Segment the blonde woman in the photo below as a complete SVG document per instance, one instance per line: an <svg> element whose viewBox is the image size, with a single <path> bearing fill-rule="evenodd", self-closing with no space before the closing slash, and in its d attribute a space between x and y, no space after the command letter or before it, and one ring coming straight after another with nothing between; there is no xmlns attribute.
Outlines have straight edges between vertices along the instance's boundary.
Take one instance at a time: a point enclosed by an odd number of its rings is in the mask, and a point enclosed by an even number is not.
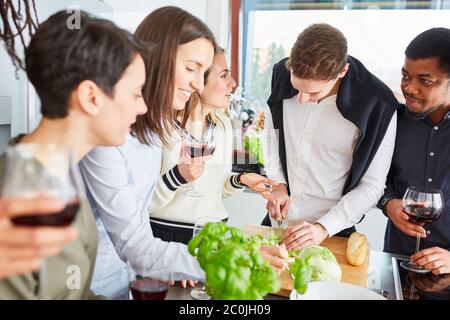
<svg viewBox="0 0 450 320"><path fill-rule="evenodd" d="M193 182L194 189L202 194L201 198L191 197L184 192L188 181L182 174L177 174L176 168L181 159L187 156L180 151L184 142L179 132L173 132L168 141L169 146L163 148L161 176L150 206L150 218L153 234L163 240L187 243L192 238L194 222L198 217L207 216L213 216L227 221L228 215L222 200L225 197L242 192L246 186L259 193L268 200L272 200L269 185L276 186L276 182L254 173L236 174L231 172L232 144L232 131L230 119L222 112L230 105L230 97L236 85L236 81L231 76L223 49L217 48L212 64L205 74L204 89L197 104L186 118L180 113L178 119L182 126L186 127L195 138L199 139L207 122L213 122L216 126L214 135L215 139L215 149L212 159L206 162L204 171L200 177Z"/></svg>

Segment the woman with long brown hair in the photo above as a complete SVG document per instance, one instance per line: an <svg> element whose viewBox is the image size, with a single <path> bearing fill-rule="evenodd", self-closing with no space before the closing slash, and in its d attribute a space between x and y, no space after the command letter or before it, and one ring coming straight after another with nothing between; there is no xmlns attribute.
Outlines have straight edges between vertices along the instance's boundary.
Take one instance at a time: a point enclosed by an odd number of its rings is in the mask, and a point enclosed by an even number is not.
<svg viewBox="0 0 450 320"><path fill-rule="evenodd" d="M162 175L159 181L149 209L151 226L154 235L166 241L174 241L188 244L193 235L193 229L197 220L212 215L216 218L223 220L228 220L228 214L222 199L240 193L247 187L260 194L269 201L275 200L270 194L270 186L277 186L276 182L255 173L232 173L232 137L233 133L230 120L223 111L230 106L231 95L235 88L236 84L227 65L224 48L217 48L211 67L205 73L204 82L205 86L196 104L187 116L180 114L178 120L185 123L185 127L190 129L190 134L199 140L204 134L205 128L212 124L214 128L214 156L212 160L207 162L203 174L193 184L197 193L197 197L190 196L185 187L188 181L182 181L181 185L177 185L170 177L170 169L180 161L180 147L184 143L182 134L175 132L170 136L168 145L163 147L163 152L161 170Z"/></svg>
<svg viewBox="0 0 450 320"><path fill-rule="evenodd" d="M108 147L100 147L95 149L84 158L80 166L87 187L90 200L95 215L100 236L100 241L96 267L92 287L93 291L113 299L128 298L127 268L125 262L138 255L163 255L171 257L170 272L187 274L193 278L203 278L204 274L197 262L188 252L186 246L178 243L165 242L153 237L149 222L148 207L160 173L161 157L161 147L167 136L172 130L172 123L177 110L183 110L190 99L192 93L202 91L204 73L211 64L214 54L215 42L213 34L205 24L189 13L179 8L170 6L158 9L148 15L134 32L138 39L154 46L151 54L145 60L147 79L141 92L148 107L147 114L139 116L123 146L114 148ZM205 158L195 163L181 163L173 169L172 174L190 181L199 177L203 171Z"/></svg>

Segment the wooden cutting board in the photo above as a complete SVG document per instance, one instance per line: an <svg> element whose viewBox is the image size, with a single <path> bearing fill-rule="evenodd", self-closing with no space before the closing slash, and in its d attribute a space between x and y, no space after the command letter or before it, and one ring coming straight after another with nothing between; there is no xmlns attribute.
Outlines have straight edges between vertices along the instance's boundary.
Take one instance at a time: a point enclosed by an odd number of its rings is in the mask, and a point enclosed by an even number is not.
<svg viewBox="0 0 450 320"><path fill-rule="evenodd" d="M342 270L342 282L353 284L366 288L368 287L368 279L369 255L368 255L363 265L356 267L348 264L346 257L347 238L337 237L334 236L325 240L321 245L327 247L335 256ZM292 279L289 273L285 270L280 274L281 290L276 294L282 296L289 297L293 287ZM245 234L250 236L257 234L267 235L271 232L278 229L270 227L251 225L246 225L242 227Z"/></svg>

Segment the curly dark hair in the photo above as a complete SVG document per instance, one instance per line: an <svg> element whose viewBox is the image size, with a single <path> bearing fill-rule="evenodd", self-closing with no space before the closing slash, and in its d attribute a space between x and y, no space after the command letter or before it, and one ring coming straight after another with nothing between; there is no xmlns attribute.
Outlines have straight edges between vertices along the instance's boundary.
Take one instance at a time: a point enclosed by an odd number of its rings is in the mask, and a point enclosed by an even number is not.
<svg viewBox="0 0 450 320"><path fill-rule="evenodd" d="M405 51L405 56L409 59L415 60L419 59L438 58L438 67L450 77L450 29L446 28L432 28L416 36L407 47Z"/></svg>

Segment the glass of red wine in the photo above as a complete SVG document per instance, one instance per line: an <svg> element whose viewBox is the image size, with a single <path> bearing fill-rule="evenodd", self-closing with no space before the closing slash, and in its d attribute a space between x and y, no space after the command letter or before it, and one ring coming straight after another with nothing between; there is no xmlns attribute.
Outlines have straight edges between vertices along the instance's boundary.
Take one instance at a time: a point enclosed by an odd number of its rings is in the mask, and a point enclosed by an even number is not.
<svg viewBox="0 0 450 320"><path fill-rule="evenodd" d="M130 290L130 298L134 300L164 300L167 294L169 287L169 282L173 280L169 271L173 260L167 256L160 254L145 254L131 257L127 262L129 286Z"/></svg>
<svg viewBox="0 0 450 320"><path fill-rule="evenodd" d="M29 199L41 197L57 198L66 202L66 206L61 212L46 214L33 214L12 218L11 220L15 225L31 227L44 226L59 227L68 226L74 221L80 205L80 196L82 188L82 182L78 167L73 161L72 151L66 146L47 144L27 144L23 143L6 149L6 170L0 185L0 195L4 198L25 198ZM49 299L47 284L47 267L45 259L40 267L39 276L38 299Z"/></svg>
<svg viewBox="0 0 450 320"><path fill-rule="evenodd" d="M409 221L416 224L421 225L432 223L440 217L443 209L443 195L441 191L436 189L432 189L428 190L422 187L411 186L407 190L403 198L403 210L409 217ZM409 261L402 261L400 265L405 269L413 272L422 273L428 273L430 270L420 267ZM419 252L420 240L419 234L416 235L416 244L415 253Z"/></svg>
<svg viewBox="0 0 450 320"><path fill-rule="evenodd" d="M204 157L209 156L214 154L216 146L214 133L215 133L216 124L207 116L206 124L202 130L202 137L200 140L196 138L185 129L181 128L176 122L176 127L181 136L184 140L184 151L187 156L191 158ZM194 181L187 184L187 188L183 191L183 195L195 198L201 198L204 196L194 188Z"/></svg>

